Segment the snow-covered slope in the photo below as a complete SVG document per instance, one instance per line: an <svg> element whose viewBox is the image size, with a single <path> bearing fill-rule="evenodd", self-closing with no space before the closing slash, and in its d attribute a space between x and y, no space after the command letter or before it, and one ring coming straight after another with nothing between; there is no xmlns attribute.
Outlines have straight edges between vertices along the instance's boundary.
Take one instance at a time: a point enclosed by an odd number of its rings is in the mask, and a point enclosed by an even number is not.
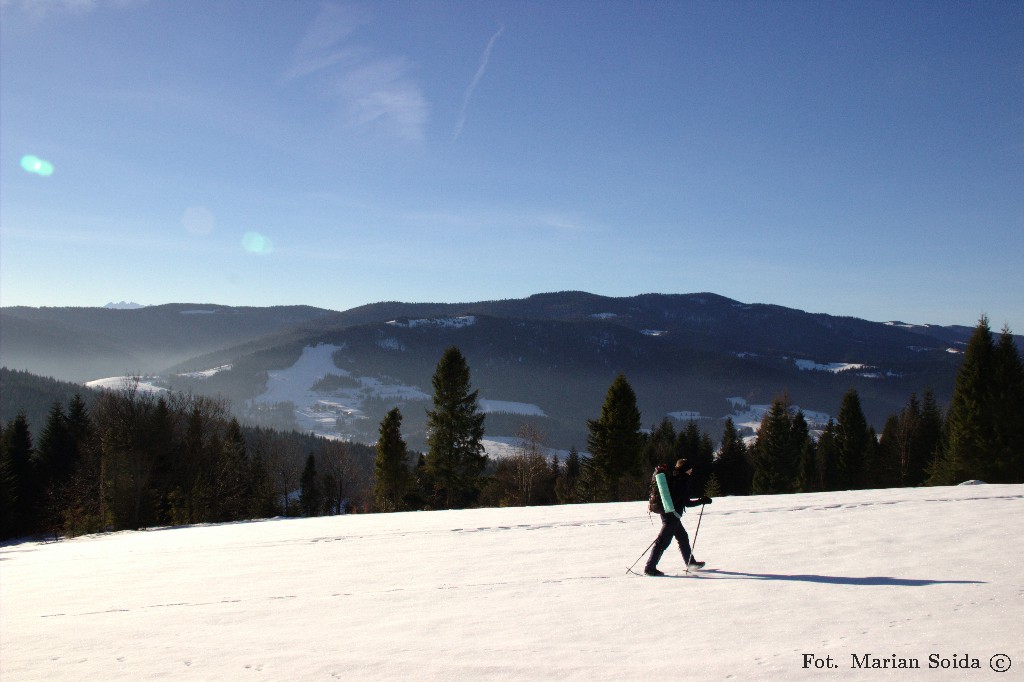
<svg viewBox="0 0 1024 682"><path fill-rule="evenodd" d="M695 552L710 568L695 577L652 579L625 574L659 529L642 503L430 512L286 520L123 533L52 543L24 543L0 548L0 680L168 679L287 680L762 680L790 679L903 680L1019 679L1024 663L1024 485L974 486L719 499L704 510ZM920 671L854 669L855 661L919 663ZM674 546L666 553L660 568L681 574L682 562ZM684 520L693 538L697 520L696 508ZM989 668L1008 662L1012 669L1001 678ZM968 671L951 666L966 663L982 668Z"/></svg>

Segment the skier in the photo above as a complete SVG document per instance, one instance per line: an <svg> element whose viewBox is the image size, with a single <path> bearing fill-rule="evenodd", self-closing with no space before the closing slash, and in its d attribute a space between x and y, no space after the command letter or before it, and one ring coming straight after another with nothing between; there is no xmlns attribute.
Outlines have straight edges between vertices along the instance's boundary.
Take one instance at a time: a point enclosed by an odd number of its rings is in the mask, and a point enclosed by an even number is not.
<svg viewBox="0 0 1024 682"><path fill-rule="evenodd" d="M661 576L665 574L656 567L660 559L674 537L678 543L684 560L690 567L702 568L706 562L698 561L692 556L687 533L681 522L681 514L685 508L712 503L711 497L690 498L689 484L692 468L685 459L678 459L668 481L668 485L675 511L667 514L658 502L656 510L661 514L662 526L645 567L644 573L649 576Z"/></svg>

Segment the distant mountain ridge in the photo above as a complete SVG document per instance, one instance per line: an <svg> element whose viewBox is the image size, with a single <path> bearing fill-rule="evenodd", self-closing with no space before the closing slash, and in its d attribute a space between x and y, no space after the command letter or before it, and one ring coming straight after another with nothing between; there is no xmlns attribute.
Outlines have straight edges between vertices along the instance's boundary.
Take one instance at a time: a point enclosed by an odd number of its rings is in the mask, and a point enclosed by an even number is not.
<svg viewBox="0 0 1024 682"><path fill-rule="evenodd" d="M781 392L810 413L834 414L846 389L857 388L869 418L880 431L886 416L903 407L910 395L931 388L941 403L948 399L963 347L973 328L918 326L809 313L776 305L742 303L712 293L650 294L617 299L574 291L538 294L527 298L463 303L375 303L340 312L307 307L239 308L179 304L129 310L0 308L3 336L1 364L78 381L129 372L161 375L159 381L170 388L225 396L249 420L372 443L382 414L395 405L402 408L411 445L421 445L433 371L444 348L456 344L466 356L486 411L488 436L511 438L525 420L535 424L555 447L585 449L586 419L596 417L614 374L624 372L636 391L645 423L654 425L667 415L682 421L697 416L715 438L723 418L768 402ZM14 364L7 357L30 358L35 364ZM63 368L64 375L44 368Z"/></svg>
<svg viewBox="0 0 1024 682"><path fill-rule="evenodd" d="M264 308L190 304L168 304L125 309L110 308L55 307L51 308L9 307L0 308L0 365L63 380L81 382L106 376L130 373L144 374L155 373L194 356L234 345L293 326L330 312L307 306L284 306Z"/></svg>

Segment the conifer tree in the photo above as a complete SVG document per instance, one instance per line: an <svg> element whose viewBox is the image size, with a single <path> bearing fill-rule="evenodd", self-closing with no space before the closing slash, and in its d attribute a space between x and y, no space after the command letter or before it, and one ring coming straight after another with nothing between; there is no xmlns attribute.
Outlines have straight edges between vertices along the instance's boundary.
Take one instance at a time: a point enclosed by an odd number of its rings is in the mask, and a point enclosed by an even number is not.
<svg viewBox="0 0 1024 682"><path fill-rule="evenodd" d="M644 449L646 453L645 459L646 469L651 470L659 464L671 464L677 457L677 436L671 419L666 416L658 426L652 429L649 435L645 440Z"/></svg>
<svg viewBox="0 0 1024 682"><path fill-rule="evenodd" d="M751 491L753 471L746 445L736 429L731 417L726 419L718 457L715 461L714 469L722 494L727 495L748 495Z"/></svg>
<svg viewBox="0 0 1024 682"><path fill-rule="evenodd" d="M795 415L791 416L790 431L789 456L792 460L791 481L791 490L796 491L803 491L802 485L805 465L810 468L809 462L813 462L814 443L810 435L810 430L802 410L798 409Z"/></svg>
<svg viewBox="0 0 1024 682"><path fill-rule="evenodd" d="M702 491L712 473L714 454L714 445L709 436L703 433L695 420L691 419L684 430L679 435L677 441L677 458L685 458L693 470L690 484L693 491Z"/></svg>
<svg viewBox="0 0 1024 682"><path fill-rule="evenodd" d="M830 419L818 440L816 451L818 482L818 490L825 491L833 491L842 489L841 477L839 471L839 449L837 443L837 426L834 420Z"/></svg>
<svg viewBox="0 0 1024 682"><path fill-rule="evenodd" d="M5 508L1 509L0 527L3 538L15 537L33 531L38 500L31 460L33 452L33 443L28 421L25 412L21 412L5 426L0 437L0 470L4 475L0 482L5 489L2 494Z"/></svg>
<svg viewBox="0 0 1024 682"><path fill-rule="evenodd" d="M929 388L925 391L921 406L921 414L917 441L918 453L912 461L907 473L905 485L916 486L923 485L927 478L928 472L944 446L944 437L945 427L943 414L935 398L933 391Z"/></svg>
<svg viewBox="0 0 1024 682"><path fill-rule="evenodd" d="M244 434L237 419L233 418L227 424L218 459L218 474L215 481L216 494L219 499L217 520L224 521L243 520L249 510L249 501L254 492L251 487L249 460Z"/></svg>
<svg viewBox="0 0 1024 682"><path fill-rule="evenodd" d="M579 454L576 448L572 446L562 468L561 474L558 478L556 484L556 493L557 501L561 504L570 504L579 502L577 488L581 473L581 464Z"/></svg>
<svg viewBox="0 0 1024 682"><path fill-rule="evenodd" d="M482 443L485 416L478 408L478 391L470 391L470 370L462 353L454 345L445 351L437 366L433 379L433 409L427 412L427 437L428 451L426 459L427 473L432 485L431 496L435 505L448 509L466 507L475 503L480 491L482 473L487 460Z"/></svg>
<svg viewBox="0 0 1024 682"><path fill-rule="evenodd" d="M73 470L74 464L67 419L60 401L52 405L45 425L36 444L33 459L37 474L39 484L44 492L53 492L53 488L60 486Z"/></svg>
<svg viewBox="0 0 1024 682"><path fill-rule="evenodd" d="M801 492L819 492L821 483L818 468L817 446L811 436L805 420L803 427L796 429L797 438L795 440L799 441L799 456L797 482L797 490Z"/></svg>
<svg viewBox="0 0 1024 682"><path fill-rule="evenodd" d="M755 495L784 493L793 491L796 479L797 457L792 448L791 425L788 402L785 397L775 398L762 419L754 449L754 471L752 491Z"/></svg>
<svg viewBox="0 0 1024 682"><path fill-rule="evenodd" d="M588 420L588 446L594 471L596 476L594 493L598 501L612 501L637 497L639 493L638 482L643 472L641 426L641 415L636 402L636 394L624 375L619 374L609 387L599 418Z"/></svg>
<svg viewBox="0 0 1024 682"><path fill-rule="evenodd" d="M838 472L840 489L858 489L863 487L865 471L865 459L870 456L869 447L872 436L862 409L858 393L855 389L849 389L844 395L841 403L835 430L835 441L838 457Z"/></svg>
<svg viewBox="0 0 1024 682"><path fill-rule="evenodd" d="M379 436L376 446L374 499L376 507L379 511L390 512L401 510L403 501L408 490L410 477L407 445L401 436L402 414L396 406L383 419L379 428Z"/></svg>
<svg viewBox="0 0 1024 682"><path fill-rule="evenodd" d="M991 456L990 479L997 483L1024 483L1024 367L1013 337L1008 327L1004 326L994 352L991 383L993 395L991 417L995 431L993 452Z"/></svg>
<svg viewBox="0 0 1024 682"><path fill-rule="evenodd" d="M951 485L970 478L985 480L993 471L991 457L995 447L995 429L993 421L994 404L992 386L995 350L987 317L983 315L968 342L965 350L964 359L956 378L947 417L947 433L943 451L933 464L928 482L933 485Z"/></svg>
<svg viewBox="0 0 1024 682"><path fill-rule="evenodd" d="M321 510L322 495L314 455L310 452L301 476L301 484L299 504L304 516L311 517L319 515Z"/></svg>

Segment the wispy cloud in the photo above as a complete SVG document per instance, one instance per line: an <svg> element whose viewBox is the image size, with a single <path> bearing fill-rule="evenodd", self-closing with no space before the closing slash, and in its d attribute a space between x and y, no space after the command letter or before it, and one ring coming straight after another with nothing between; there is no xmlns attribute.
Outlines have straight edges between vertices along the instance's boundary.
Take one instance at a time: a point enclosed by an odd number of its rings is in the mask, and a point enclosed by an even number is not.
<svg viewBox="0 0 1024 682"><path fill-rule="evenodd" d="M56 13L73 13L82 14L90 12L102 7L123 8L129 8L146 2L149 0L0 0L0 10L6 12L10 10L17 9L33 19L39 20Z"/></svg>
<svg viewBox="0 0 1024 682"><path fill-rule="evenodd" d="M412 67L404 56L378 56L369 48L352 42L352 36L360 26L370 20L360 9L325 3L297 47L291 64L283 77L289 81L315 77L321 80L324 90L342 103L348 124L355 127L378 126L403 139L414 140L422 139L429 115L429 106L420 86L410 75Z"/></svg>
<svg viewBox="0 0 1024 682"><path fill-rule="evenodd" d="M453 133L453 139L458 139L464 127L469 103L476 88L486 71L490 58L491 53L495 44L504 31L503 25L490 39L484 51L478 68L473 78L465 92L457 123Z"/></svg>

